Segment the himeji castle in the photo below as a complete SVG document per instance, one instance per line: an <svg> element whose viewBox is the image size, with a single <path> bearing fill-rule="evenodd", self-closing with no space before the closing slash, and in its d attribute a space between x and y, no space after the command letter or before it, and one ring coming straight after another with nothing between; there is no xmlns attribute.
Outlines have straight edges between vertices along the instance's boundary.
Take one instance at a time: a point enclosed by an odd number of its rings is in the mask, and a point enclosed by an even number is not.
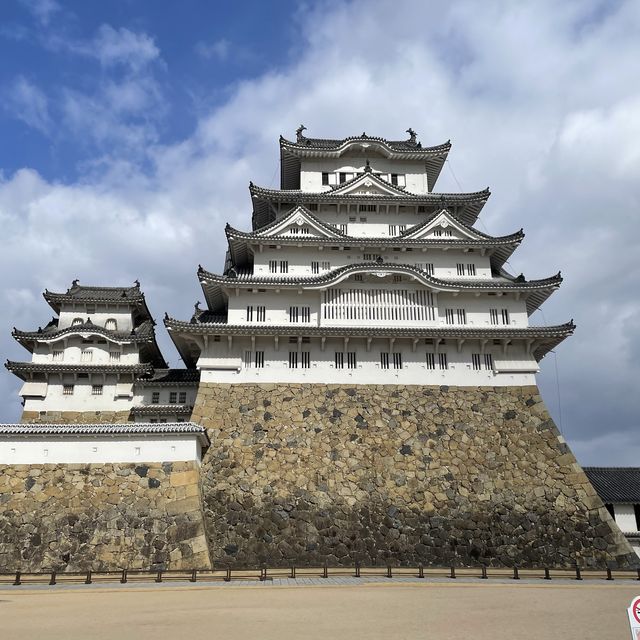
<svg viewBox="0 0 640 640"><path fill-rule="evenodd" d="M541 359L575 331L573 321L551 326L530 325L529 318L562 283L560 273L537 280L514 274L507 262L525 237L521 230L496 238L474 228L490 192L440 193L435 190L451 144L423 148L412 128L404 141L363 135L340 139L308 138L302 125L294 141L280 138L280 190L250 184L252 222L250 231L226 226L227 257L196 271L204 296L189 319L163 319L185 367L169 368L156 343L154 323L138 282L132 287L96 287L74 282L65 293L44 292L56 316L41 329L12 332L32 358L5 365L22 380L23 423L0 426L0 560L0 570L206 569L211 567L400 565L544 567L632 567L639 561L546 410L535 381Z"/></svg>
<svg viewBox="0 0 640 640"><path fill-rule="evenodd" d="M455 385L534 385L539 361L575 329L571 322L556 326L529 326L529 316L561 285L560 273L537 281L510 274L503 266L524 238L523 230L495 238L472 227L489 195L488 190L465 194L435 193L434 189L451 144L423 148L410 128L408 140L396 141L365 135L338 140L307 138L301 126L294 142L281 138L281 190L249 185L253 204L252 231L225 227L229 247L223 273L217 274L202 267L197 271L207 305L186 322L165 318L166 325L186 365L200 369L202 382L290 382L368 384Z"/></svg>

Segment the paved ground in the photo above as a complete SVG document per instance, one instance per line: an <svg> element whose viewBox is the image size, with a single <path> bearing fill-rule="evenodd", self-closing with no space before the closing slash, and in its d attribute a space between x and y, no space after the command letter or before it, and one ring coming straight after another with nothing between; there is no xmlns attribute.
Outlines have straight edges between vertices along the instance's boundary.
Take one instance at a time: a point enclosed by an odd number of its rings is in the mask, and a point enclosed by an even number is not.
<svg viewBox="0 0 640 640"><path fill-rule="evenodd" d="M556 639L605 640L631 637L625 612L633 596L640 595L640 583L555 581L551 584L532 581L465 582L425 581L398 578L386 583L377 578L358 581L346 578L308 579L245 586L235 583L227 584L93 585L3 588L0 592L0 638L74 640L187 638L193 640L218 638L233 639L358 639L501 640Z"/></svg>

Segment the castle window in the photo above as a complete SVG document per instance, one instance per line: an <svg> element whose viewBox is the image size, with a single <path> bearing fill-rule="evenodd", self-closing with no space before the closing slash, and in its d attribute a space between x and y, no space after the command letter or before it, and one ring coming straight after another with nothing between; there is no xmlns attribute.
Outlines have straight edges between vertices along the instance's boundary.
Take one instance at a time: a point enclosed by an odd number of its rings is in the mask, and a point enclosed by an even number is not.
<svg viewBox="0 0 640 640"><path fill-rule="evenodd" d="M154 424L158 423L158 419L156 418L150 418L149 422L153 424Z"/></svg>
<svg viewBox="0 0 640 640"><path fill-rule="evenodd" d="M294 369L298 367L298 355L297 351L290 351L289 354L289 367L290 369Z"/></svg>
<svg viewBox="0 0 640 640"><path fill-rule="evenodd" d="M457 275L460 276L464 276L465 274L465 268L463 263L457 263L456 268L457 266Z"/></svg>
<svg viewBox="0 0 640 640"><path fill-rule="evenodd" d="M496 325L498 324L498 310L493 308L489 309L490 315L490 323Z"/></svg>
<svg viewBox="0 0 640 640"><path fill-rule="evenodd" d="M269 260L269 272L272 273L276 273L277 271L277 264L278 264L276 260Z"/></svg>
<svg viewBox="0 0 640 640"><path fill-rule="evenodd" d="M301 357L301 368L306 369L310 368L310 352L308 351L304 351L300 353Z"/></svg>
<svg viewBox="0 0 640 640"><path fill-rule="evenodd" d="M72 322L72 326L82 325L84 322L82 318L77 317L75 318L74 318Z"/></svg>
<svg viewBox="0 0 640 640"><path fill-rule="evenodd" d="M362 282L363 280L363 275L361 274L358 274L354 275L354 280L357 281Z"/></svg>
<svg viewBox="0 0 640 640"><path fill-rule="evenodd" d="M400 275L394 275L393 278L393 282L401 282L402 280L402 276Z"/></svg>
<svg viewBox="0 0 640 640"><path fill-rule="evenodd" d="M343 369L344 367L344 353L342 352L335 352L334 355L334 360L335 368L338 369Z"/></svg>
<svg viewBox="0 0 640 640"><path fill-rule="evenodd" d="M458 324L465 324L467 323L466 312L464 309L458 309L456 310L457 320Z"/></svg>
<svg viewBox="0 0 640 640"><path fill-rule="evenodd" d="M312 261L311 264L311 270L312 274L318 274L319 272L319 262L317 261Z"/></svg>
<svg viewBox="0 0 640 640"><path fill-rule="evenodd" d="M279 265L280 267L280 273L288 273L288 261L284 260L285 261L280 261Z"/></svg>
<svg viewBox="0 0 640 640"><path fill-rule="evenodd" d="M119 362L121 358L121 352L119 351L110 351L109 356L110 361L113 362Z"/></svg>
<svg viewBox="0 0 640 640"><path fill-rule="evenodd" d="M406 182L405 175L403 174L391 174L391 181L390 179L391 184L395 185L396 186L406 186Z"/></svg>
<svg viewBox="0 0 640 640"><path fill-rule="evenodd" d="M472 353L472 365L474 370L480 370L481 368L481 354L476 353Z"/></svg>
<svg viewBox="0 0 640 640"><path fill-rule="evenodd" d="M407 227L407 225L406 224L402 224L398 226L399 233L403 233L406 231Z"/></svg>
<svg viewBox="0 0 640 640"><path fill-rule="evenodd" d="M389 353L387 352L382 352L380 353L381 365L381 369L389 369Z"/></svg>
<svg viewBox="0 0 640 640"><path fill-rule="evenodd" d="M329 185L329 173L327 172L322 172L322 185Z"/></svg>
<svg viewBox="0 0 640 640"><path fill-rule="evenodd" d="M395 352L391 355L393 355L393 363L394 369L402 369L403 367L403 363L402 354L397 352Z"/></svg>
<svg viewBox="0 0 640 640"><path fill-rule="evenodd" d="M356 220L356 216L350 216L349 218L349 222L351 223L355 223L357 219Z"/></svg>
<svg viewBox="0 0 640 640"><path fill-rule="evenodd" d="M426 368L430 370L434 370L435 368L435 354L433 353L426 353Z"/></svg>
<svg viewBox="0 0 640 640"><path fill-rule="evenodd" d="M367 222L367 218L365 217L360 217L359 219L360 223L365 223Z"/></svg>
<svg viewBox="0 0 640 640"><path fill-rule="evenodd" d="M169 403L172 404L176 404L177 402L177 392L173 391L169 393Z"/></svg>
<svg viewBox="0 0 640 640"><path fill-rule="evenodd" d="M438 355L439 365L439 369L444 370L448 369L448 361L447 354L445 353L439 353Z"/></svg>
<svg viewBox="0 0 640 640"><path fill-rule="evenodd" d="M507 326L510 322L509 312L508 309L502 309L501 312L502 324Z"/></svg>
<svg viewBox="0 0 640 640"><path fill-rule="evenodd" d="M298 307L289 307L289 322L298 323L299 319Z"/></svg>
<svg viewBox="0 0 640 640"><path fill-rule="evenodd" d="M338 227L341 232L345 234L347 234L348 229L348 225L346 224L339 224Z"/></svg>
<svg viewBox="0 0 640 640"><path fill-rule="evenodd" d="M253 320L253 315L254 307L252 306L247 306L246 309L246 321L248 322L252 322Z"/></svg>
<svg viewBox="0 0 640 640"><path fill-rule="evenodd" d="M63 359L63 354L64 354L63 350L54 350L52 353L52 357L53 361L62 361Z"/></svg>
<svg viewBox="0 0 640 640"><path fill-rule="evenodd" d="M153 393L152 391L152 396L151 403L154 404L159 404L160 396L160 392L158 391L154 391Z"/></svg>
<svg viewBox="0 0 640 640"><path fill-rule="evenodd" d="M388 228L388 232L390 236L394 236L397 235L397 225L389 225Z"/></svg>
<svg viewBox="0 0 640 640"><path fill-rule="evenodd" d="M471 276L475 276L476 274L476 268L475 264L468 264L466 265L467 275Z"/></svg>
<svg viewBox="0 0 640 640"><path fill-rule="evenodd" d="M183 391L179 392L179 403L182 404L186 404L187 398L187 393Z"/></svg>
<svg viewBox="0 0 640 640"><path fill-rule="evenodd" d="M493 358L492 354L488 353L484 353L484 365L485 369L489 370L493 370Z"/></svg>
<svg viewBox="0 0 640 640"><path fill-rule="evenodd" d="M90 349L83 349L81 352L81 362L91 362L93 357L93 351Z"/></svg>
<svg viewBox="0 0 640 640"><path fill-rule="evenodd" d="M379 257L380 259L380 254L364 253L363 255L363 259L364 261L368 261L375 262Z"/></svg>
<svg viewBox="0 0 640 640"><path fill-rule="evenodd" d="M355 369L357 365L356 354L356 352L347 352L347 368L351 369Z"/></svg>
<svg viewBox="0 0 640 640"><path fill-rule="evenodd" d="M264 322L266 319L266 307L264 306L257 306L256 309L256 321L259 322Z"/></svg>
<svg viewBox="0 0 640 640"><path fill-rule="evenodd" d="M92 395L95 396L101 396L103 393L103 385L92 385Z"/></svg>
<svg viewBox="0 0 640 640"><path fill-rule="evenodd" d="M359 205L359 211L362 212L376 212L377 208L377 205L373 204L363 204Z"/></svg>
<svg viewBox="0 0 640 640"><path fill-rule="evenodd" d="M69 396L73 395L74 391L74 385L72 384L66 384L64 385L63 386L63 395L65 396Z"/></svg>
<svg viewBox="0 0 640 640"><path fill-rule="evenodd" d="M433 263L426 263L425 266L425 270L428 276L433 276L434 272L434 267Z"/></svg>
<svg viewBox="0 0 640 640"><path fill-rule="evenodd" d="M330 270L330 262L328 261L322 261L321 264L321 268L323 271Z"/></svg>
<svg viewBox="0 0 640 640"><path fill-rule="evenodd" d="M255 354L254 365L255 363L255 368L264 368L264 351L256 351Z"/></svg>
<svg viewBox="0 0 640 640"><path fill-rule="evenodd" d="M457 324L461 325L467 323L466 312L464 309L459 308L457 309L445 309L445 316L447 324Z"/></svg>
<svg viewBox="0 0 640 640"><path fill-rule="evenodd" d="M112 318L108 318L105 323L105 327L107 330L116 331L117 329L117 321Z"/></svg>

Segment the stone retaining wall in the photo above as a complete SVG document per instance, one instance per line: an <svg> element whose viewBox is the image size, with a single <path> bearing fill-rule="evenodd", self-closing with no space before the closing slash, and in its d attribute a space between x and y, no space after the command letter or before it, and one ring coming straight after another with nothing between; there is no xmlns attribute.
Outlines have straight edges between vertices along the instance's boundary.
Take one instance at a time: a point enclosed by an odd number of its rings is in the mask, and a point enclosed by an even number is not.
<svg viewBox="0 0 640 640"><path fill-rule="evenodd" d="M202 514L198 464L193 461L159 464L28 465L0 466L0 572L58 570L69 571L165 568L169 569L208 568L210 564Z"/></svg>
<svg viewBox="0 0 640 640"><path fill-rule="evenodd" d="M332 564L394 562L436 564L486 562L498 565L567 565L577 560L583 565L629 565L638 561L551 420L536 387L462 388L379 385L242 384L230 385L201 383L192 419L207 428L212 441L202 465L205 512L212 560L241 565L321 565L326 559Z"/></svg>
<svg viewBox="0 0 640 640"><path fill-rule="evenodd" d="M84 412L72 411L48 411L44 412L30 411L23 411L21 418L21 423L27 423L86 424L101 423L120 424L133 421L130 411L88 411Z"/></svg>

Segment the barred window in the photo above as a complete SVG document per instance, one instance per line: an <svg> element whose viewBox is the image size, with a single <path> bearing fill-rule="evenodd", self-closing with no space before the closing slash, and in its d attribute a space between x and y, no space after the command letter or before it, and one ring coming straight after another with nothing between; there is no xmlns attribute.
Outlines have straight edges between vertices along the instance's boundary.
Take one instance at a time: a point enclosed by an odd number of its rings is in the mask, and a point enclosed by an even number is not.
<svg viewBox="0 0 640 640"><path fill-rule="evenodd" d="M402 276L400 275L394 275L393 278L393 282L401 282L402 280Z"/></svg>
<svg viewBox="0 0 640 640"><path fill-rule="evenodd" d="M467 275L471 276L475 276L476 274L476 268L475 264L468 264L466 265Z"/></svg>
<svg viewBox="0 0 640 640"><path fill-rule="evenodd" d="M281 260L279 264L280 268L280 273L288 273L288 261L284 260Z"/></svg>
<svg viewBox="0 0 640 640"><path fill-rule="evenodd" d="M318 274L320 269L319 270L319 266L320 266L318 261L312 261L311 264L311 270L312 274Z"/></svg>
<svg viewBox="0 0 640 640"><path fill-rule="evenodd" d="M116 319L112 318L108 318L105 323L105 327L107 330L111 330L113 331L117 330L117 323Z"/></svg>
<svg viewBox="0 0 640 640"><path fill-rule="evenodd" d="M381 368L384 369L389 369L389 353L387 352L381 352L380 355Z"/></svg>
<svg viewBox="0 0 640 640"><path fill-rule="evenodd" d="M92 385L92 395L96 396L104 394L103 393L103 385Z"/></svg>
<svg viewBox="0 0 640 640"><path fill-rule="evenodd" d="M402 224L398 226L399 233L403 233L406 231L407 227L407 225L406 224Z"/></svg>
<svg viewBox="0 0 640 640"><path fill-rule="evenodd" d="M299 367L298 366L298 352L296 351L289 351L289 367L290 369Z"/></svg>
<svg viewBox="0 0 640 640"><path fill-rule="evenodd" d="M173 391L171 391L169 395L169 403L172 404L176 404L177 402L177 392Z"/></svg>
<svg viewBox="0 0 640 640"><path fill-rule="evenodd" d="M485 369L489 370L493 370L493 358L492 354L488 353L484 353L484 361Z"/></svg>
<svg viewBox="0 0 640 640"><path fill-rule="evenodd" d="M356 352L347 352L347 367L350 369L355 369L357 365Z"/></svg>
<svg viewBox="0 0 640 640"><path fill-rule="evenodd" d="M255 354L255 360L254 360L256 369L257 368L264 368L264 351L256 351Z"/></svg>
<svg viewBox="0 0 640 640"><path fill-rule="evenodd" d="M354 277L354 281L362 282L363 280L363 275L361 274L355 274Z"/></svg>
<svg viewBox="0 0 640 640"><path fill-rule="evenodd" d="M335 352L334 357L335 368L338 369L343 369L344 367L344 353L342 352Z"/></svg>
<svg viewBox="0 0 640 640"><path fill-rule="evenodd" d="M388 225L388 232L390 236L393 236L397 235L397 225Z"/></svg>
<svg viewBox="0 0 640 640"><path fill-rule="evenodd" d="M179 403L182 404L186 404L187 398L187 393L183 391L184 392L179 392Z"/></svg>
<svg viewBox="0 0 640 640"><path fill-rule="evenodd" d="M463 263L457 263L456 268L457 266L457 275L460 276L464 276L465 274L465 267Z"/></svg>
<svg viewBox="0 0 640 640"><path fill-rule="evenodd" d="M154 404L159 404L160 396L160 392L156 391L154 391L153 393L152 391L152 396L151 403Z"/></svg>
<svg viewBox="0 0 640 640"><path fill-rule="evenodd" d="M502 324L507 326L510 322L509 312L508 309L502 309L501 313L502 319Z"/></svg>
<svg viewBox="0 0 640 640"><path fill-rule="evenodd" d="M434 370L435 368L435 354L433 353L426 353L426 368L430 370Z"/></svg>
<svg viewBox="0 0 640 640"><path fill-rule="evenodd" d="M457 320L458 324L465 324L467 323L466 312L464 309L457 309L456 314L457 316Z"/></svg>
<svg viewBox="0 0 640 640"><path fill-rule="evenodd" d="M300 320L299 319L298 307L292 306L293 307L289 307L289 322L296 323Z"/></svg>
<svg viewBox="0 0 640 640"><path fill-rule="evenodd" d="M403 367L403 363L402 354L394 351L393 356L393 363L394 369L402 369Z"/></svg>
<svg viewBox="0 0 640 640"><path fill-rule="evenodd" d="M373 204L360 204L359 207L359 211L362 212L375 212L377 209L377 205Z"/></svg>
<svg viewBox="0 0 640 640"><path fill-rule="evenodd" d="M62 361L63 359L63 354L64 354L63 350L53 350L52 355L53 361Z"/></svg>
<svg viewBox="0 0 640 640"><path fill-rule="evenodd" d="M434 267L433 263L427 263L425 266L425 271L426 271L428 275L433 276L434 272Z"/></svg>
<svg viewBox="0 0 640 640"><path fill-rule="evenodd" d="M481 368L481 354L476 353L472 353L472 365L474 370L480 370Z"/></svg>
<svg viewBox="0 0 640 640"><path fill-rule="evenodd" d="M489 309L490 315L490 323L496 325L498 324L498 310L493 308Z"/></svg>
<svg viewBox="0 0 640 640"><path fill-rule="evenodd" d="M93 358L93 351L90 349L83 349L81 352L81 362L91 362Z"/></svg>
<svg viewBox="0 0 640 640"><path fill-rule="evenodd" d="M246 320L247 322L251 322L253 321L253 317L254 307L252 306L247 306L246 309Z"/></svg>
<svg viewBox="0 0 640 640"><path fill-rule="evenodd" d="M301 320L302 322L307 323L311 321L310 312L310 307L306 306L305 307L301 307Z"/></svg>
<svg viewBox="0 0 640 640"><path fill-rule="evenodd" d="M256 309L256 321L260 322L264 322L266 319L266 307L264 306L257 306Z"/></svg>
<svg viewBox="0 0 640 640"><path fill-rule="evenodd" d="M310 368L310 352L308 351L304 351L300 353L301 357L301 368L306 369Z"/></svg>
<svg viewBox="0 0 640 640"><path fill-rule="evenodd" d="M439 365L439 369L444 370L448 369L448 363L447 354L445 353L439 353L438 355Z"/></svg>
<svg viewBox="0 0 640 640"><path fill-rule="evenodd" d="M272 273L276 273L277 271L277 264L278 264L276 260L269 260L269 272Z"/></svg>
<svg viewBox="0 0 640 640"><path fill-rule="evenodd" d="M110 361L113 362L119 362L121 358L121 352L119 351L110 351L109 356Z"/></svg>
<svg viewBox="0 0 640 640"><path fill-rule="evenodd" d="M381 257L380 254L364 253L363 256L363 260L365 261L369 261L374 262L378 260Z"/></svg>
<svg viewBox="0 0 640 640"><path fill-rule="evenodd" d="M348 225L346 224L339 224L338 227L341 232L345 234L347 234L348 230Z"/></svg>
<svg viewBox="0 0 640 640"><path fill-rule="evenodd" d="M74 391L74 385L72 384L67 384L63 385L63 395L68 396L73 395Z"/></svg>

